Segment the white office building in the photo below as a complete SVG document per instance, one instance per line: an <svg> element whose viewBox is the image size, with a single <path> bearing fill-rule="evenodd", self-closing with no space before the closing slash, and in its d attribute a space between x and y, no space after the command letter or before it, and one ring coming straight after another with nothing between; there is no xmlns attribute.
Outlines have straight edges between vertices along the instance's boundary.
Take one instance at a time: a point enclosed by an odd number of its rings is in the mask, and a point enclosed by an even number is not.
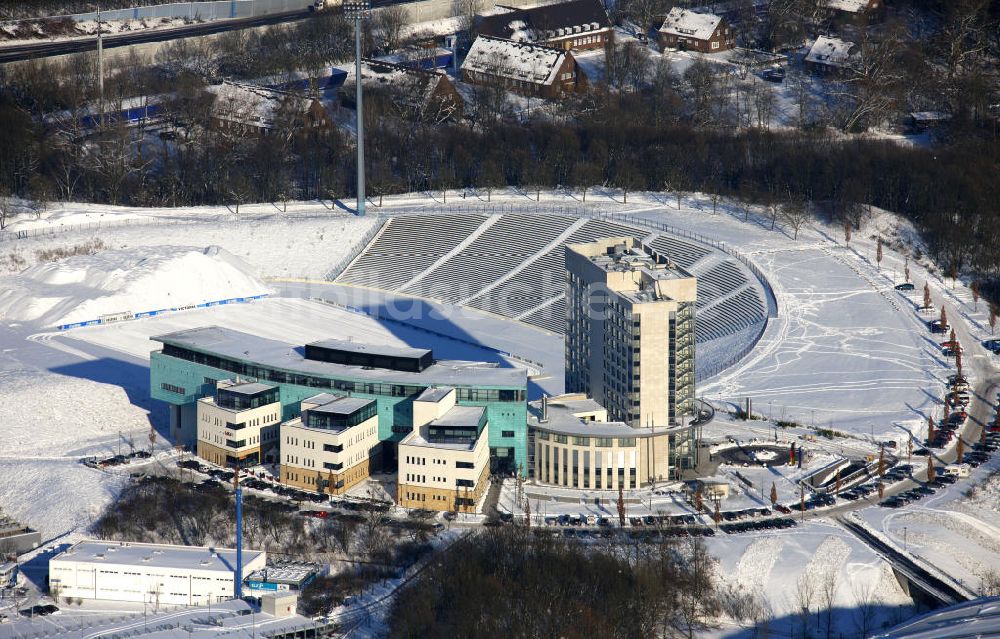
<svg viewBox="0 0 1000 639"><path fill-rule="evenodd" d="M60 596L146 603L154 605L203 605L233 598L236 550L174 545L87 540L78 543L49 561L49 584ZM267 554L263 551L243 550L243 578L265 567Z"/></svg>

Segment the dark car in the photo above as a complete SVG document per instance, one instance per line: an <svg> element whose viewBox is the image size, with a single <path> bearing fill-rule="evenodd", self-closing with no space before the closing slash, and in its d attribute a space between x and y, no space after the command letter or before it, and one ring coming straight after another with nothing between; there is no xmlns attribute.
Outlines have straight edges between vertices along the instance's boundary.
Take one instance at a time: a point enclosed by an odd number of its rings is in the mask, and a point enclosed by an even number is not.
<svg viewBox="0 0 1000 639"><path fill-rule="evenodd" d="M909 282L905 282L896 285L894 290L905 291L913 291L915 288L914 284Z"/></svg>
<svg viewBox="0 0 1000 639"><path fill-rule="evenodd" d="M762 78L769 82L780 83L786 78L786 70L782 67L776 66L765 70L762 74Z"/></svg>
<svg viewBox="0 0 1000 639"><path fill-rule="evenodd" d="M950 329L950 325L946 323L942 325L941 320L934 320L927 323L932 333L939 334L946 333Z"/></svg>

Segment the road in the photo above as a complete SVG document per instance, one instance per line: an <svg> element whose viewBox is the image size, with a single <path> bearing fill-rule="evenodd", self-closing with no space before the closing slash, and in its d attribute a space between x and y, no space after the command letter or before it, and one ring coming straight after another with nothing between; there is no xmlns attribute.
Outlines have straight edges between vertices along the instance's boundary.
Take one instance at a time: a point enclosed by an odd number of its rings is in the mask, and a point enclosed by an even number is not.
<svg viewBox="0 0 1000 639"><path fill-rule="evenodd" d="M162 42L182 38L207 35L235 30L283 23L305 19L313 13L306 9L246 18L214 21L177 27L105 36L103 40L103 48L111 48L156 42ZM90 51L96 50L96 38L73 39L27 43L0 47L0 63L4 63Z"/></svg>

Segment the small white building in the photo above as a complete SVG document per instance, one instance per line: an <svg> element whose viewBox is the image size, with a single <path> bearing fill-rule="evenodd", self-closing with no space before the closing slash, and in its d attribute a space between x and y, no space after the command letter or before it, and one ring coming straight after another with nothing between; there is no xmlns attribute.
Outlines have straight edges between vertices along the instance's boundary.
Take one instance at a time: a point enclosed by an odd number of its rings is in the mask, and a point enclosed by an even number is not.
<svg viewBox="0 0 1000 639"><path fill-rule="evenodd" d="M89 599L141 602L157 605L201 605L231 599L234 595L236 550L176 545L87 540L78 543L49 561L49 584L62 596ZM265 566L267 554L263 551L243 550L243 578Z"/></svg>

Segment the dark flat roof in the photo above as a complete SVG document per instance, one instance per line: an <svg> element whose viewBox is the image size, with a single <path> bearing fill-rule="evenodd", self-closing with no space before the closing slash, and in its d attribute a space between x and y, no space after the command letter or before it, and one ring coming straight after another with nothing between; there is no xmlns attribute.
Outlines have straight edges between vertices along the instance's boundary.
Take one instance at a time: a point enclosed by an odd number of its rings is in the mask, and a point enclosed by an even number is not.
<svg viewBox="0 0 1000 639"><path fill-rule="evenodd" d="M348 340L326 339L306 344L309 346L352 353L365 354L379 356L409 358L419 358L433 354L430 349L362 343Z"/></svg>
<svg viewBox="0 0 1000 639"><path fill-rule="evenodd" d="M527 384L526 370L518 368L501 368L492 363L457 360L440 360L419 372L378 369L304 359L300 348L290 344L219 326L205 326L151 337L152 341L226 358L287 371L340 379L419 385L483 386L524 389Z"/></svg>

